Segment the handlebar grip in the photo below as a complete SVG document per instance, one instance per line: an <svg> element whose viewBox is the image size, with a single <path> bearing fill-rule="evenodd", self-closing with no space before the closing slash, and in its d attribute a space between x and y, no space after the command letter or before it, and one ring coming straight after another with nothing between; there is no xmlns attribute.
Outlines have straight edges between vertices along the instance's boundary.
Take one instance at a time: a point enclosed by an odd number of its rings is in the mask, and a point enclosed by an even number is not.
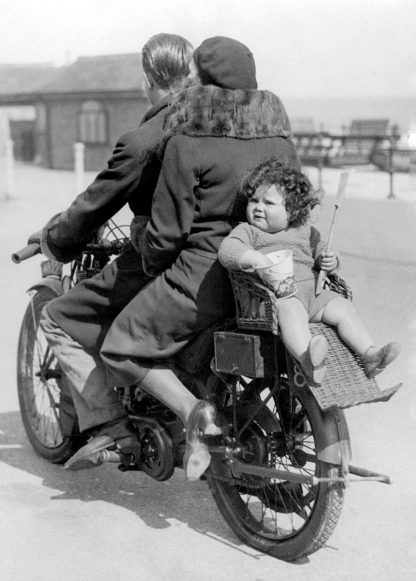
<svg viewBox="0 0 416 581"><path fill-rule="evenodd" d="M41 247L39 243L35 242L30 244L18 251L12 254L11 257L12 261L17 264L27 259L32 257L37 254L41 253Z"/></svg>

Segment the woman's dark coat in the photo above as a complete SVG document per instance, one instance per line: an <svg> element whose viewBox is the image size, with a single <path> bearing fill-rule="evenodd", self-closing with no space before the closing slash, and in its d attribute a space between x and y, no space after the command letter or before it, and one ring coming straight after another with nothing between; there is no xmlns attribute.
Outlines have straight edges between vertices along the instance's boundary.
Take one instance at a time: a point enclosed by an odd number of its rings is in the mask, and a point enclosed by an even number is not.
<svg viewBox="0 0 416 581"><path fill-rule="evenodd" d="M217 251L221 242L232 228L233 208L242 178L250 170L268 158L279 157L283 163L300 165L290 134L289 122L280 100L270 92L221 89L213 86L200 86L183 91L172 105L164 146L164 156L159 180L154 194L151 218L141 240L141 250L145 272L154 278L127 306L115 320L103 344L101 353L104 360L121 384L132 384L142 379L155 360L171 357L198 333L213 323L233 313L234 305L227 273L217 260Z"/></svg>

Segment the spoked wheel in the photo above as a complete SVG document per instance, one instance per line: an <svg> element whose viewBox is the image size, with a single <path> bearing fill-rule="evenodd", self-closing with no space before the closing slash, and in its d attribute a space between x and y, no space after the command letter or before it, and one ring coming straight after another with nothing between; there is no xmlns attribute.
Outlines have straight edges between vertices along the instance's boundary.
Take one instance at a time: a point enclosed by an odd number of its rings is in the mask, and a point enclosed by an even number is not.
<svg viewBox="0 0 416 581"><path fill-rule="evenodd" d="M313 552L323 546L333 531L341 513L344 489L340 483L328 482L315 483L272 478L268 476L234 473L232 463L221 454L213 452L207 479L218 508L234 532L247 544L281 559L296 560ZM288 470L292 474L310 477L332 478L338 476L338 467L321 461L317 457L317 441L321 445L329 442L321 412L310 394L295 397L288 388L286 379L282 378L281 386L275 390L272 383L262 379L246 383L241 378L239 388L241 394L237 411L237 431L229 441L236 446L235 458L241 462L278 470ZM253 417L258 404L267 400L267 404ZM225 410L227 424L232 415Z"/></svg>
<svg viewBox="0 0 416 581"><path fill-rule="evenodd" d="M64 420L61 403L64 397L69 398L68 390L64 388L64 377L55 359L39 326L40 315L43 307L57 295L50 289L44 286L31 299L24 316L19 338L17 364L17 377L19 404L23 423L28 437L36 452L44 458L54 463L63 463L72 455L77 447L71 437L64 435L62 424Z"/></svg>

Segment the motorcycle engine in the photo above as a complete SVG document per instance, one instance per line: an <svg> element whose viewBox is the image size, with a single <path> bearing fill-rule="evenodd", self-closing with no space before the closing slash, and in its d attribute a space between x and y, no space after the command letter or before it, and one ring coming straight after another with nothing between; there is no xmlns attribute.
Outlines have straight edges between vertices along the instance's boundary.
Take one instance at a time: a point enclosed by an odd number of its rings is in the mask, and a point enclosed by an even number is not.
<svg viewBox="0 0 416 581"><path fill-rule="evenodd" d="M139 468L155 479L161 481L167 480L172 476L175 466L175 462L172 439L164 427L158 421L148 418L143 418L138 421L135 417L133 420L138 429L141 448Z"/></svg>

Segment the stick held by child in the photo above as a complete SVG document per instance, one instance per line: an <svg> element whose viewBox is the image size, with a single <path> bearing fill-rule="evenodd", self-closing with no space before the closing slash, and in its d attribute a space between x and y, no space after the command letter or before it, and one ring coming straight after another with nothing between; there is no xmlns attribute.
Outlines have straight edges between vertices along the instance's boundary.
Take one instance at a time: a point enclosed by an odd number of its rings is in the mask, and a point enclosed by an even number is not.
<svg viewBox="0 0 416 581"><path fill-rule="evenodd" d="M276 300L280 332L287 349L301 365L309 383L313 385L321 385L326 373L325 361L328 349L326 338L321 335L312 338L308 323L323 322L336 328L339 336L362 360L367 377L375 377L400 354L400 344L392 342L377 348L368 330L360 318L351 302L333 291L324 290L316 296L315 291L319 270L331 273L339 267L338 253L326 250L326 243L322 241L319 230L310 223L311 210L320 203L320 193L315 191L306 175L290 166L282 164L274 157L249 172L242 185L241 194L246 203L246 222L240 223L223 241L218 254L220 262L231 270L261 269L270 265L269 253L287 249L293 252L296 292L290 296Z"/></svg>

